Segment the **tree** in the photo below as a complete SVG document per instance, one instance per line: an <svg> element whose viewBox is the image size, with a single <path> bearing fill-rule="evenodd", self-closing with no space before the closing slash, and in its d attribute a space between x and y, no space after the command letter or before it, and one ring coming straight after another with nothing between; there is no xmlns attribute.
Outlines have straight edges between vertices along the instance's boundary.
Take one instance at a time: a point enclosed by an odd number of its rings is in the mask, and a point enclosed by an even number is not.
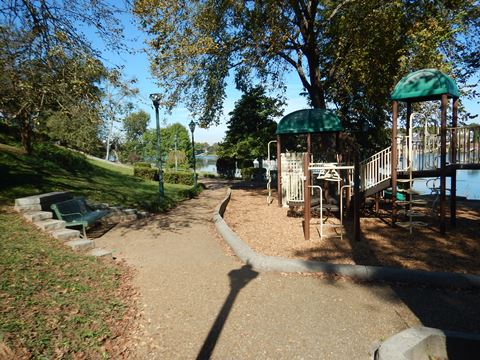
<svg viewBox="0 0 480 360"><path fill-rule="evenodd" d="M79 150L83 151L90 154L96 154L103 148L99 136L99 127L101 123L101 119L96 111L89 115L89 109L86 109L85 106L77 105L71 108L68 113L60 111L56 111L52 115L48 117L46 124L47 128L46 132L51 139L59 141L62 145Z"/></svg>
<svg viewBox="0 0 480 360"><path fill-rule="evenodd" d="M109 73L103 90L104 96L102 99L101 107L102 115L104 119L105 127L102 132L106 147L106 151L105 160L109 160L110 154L110 148L114 137L119 138L118 134L114 133L115 124L120 124L122 117L130 114L134 107L133 103L128 100L137 95L139 91L137 88L133 87L137 80L135 79L123 79L121 74L118 70L114 70Z"/></svg>
<svg viewBox="0 0 480 360"><path fill-rule="evenodd" d="M147 129L148 124L150 120L150 115L146 112L144 110L140 110L132 113L123 119L123 128L125 132L125 136L127 141L135 142L139 140Z"/></svg>
<svg viewBox="0 0 480 360"><path fill-rule="evenodd" d="M130 163L132 159L138 159L142 158L143 134L147 131L147 127L150 120L149 114L142 110L128 114L123 120L124 142L122 145L122 149L121 153L122 161L128 160Z"/></svg>
<svg viewBox="0 0 480 360"><path fill-rule="evenodd" d="M251 160L258 159L260 161L267 156L267 148L268 142L275 138L275 133L277 125L273 119L282 115L283 111L281 108L283 104L280 100L266 96L264 87L255 87L244 93L240 99L235 104L233 111L229 113L230 118L227 122L227 129L224 141L219 144L218 153L220 157L233 158L239 160Z"/></svg>
<svg viewBox="0 0 480 360"><path fill-rule="evenodd" d="M189 132L186 127L177 122L161 129L161 153L162 161L165 161L168 157L169 153L175 148L175 137L177 140L177 150L185 153L191 166L192 153L191 140L190 142ZM149 160L157 160L157 150L156 143L157 145L156 129L150 129L145 132L143 139L144 145L143 153L144 151L145 157Z"/></svg>
<svg viewBox="0 0 480 360"><path fill-rule="evenodd" d="M372 130L379 131L385 126L388 95L401 76L414 69L441 65L451 69L457 78L467 80L479 68L479 9L476 0L426 1L392 0L353 0L333 1L275 0L227 1L201 0L193 2L180 0L166 2L155 0L137 0L134 10L144 28L152 38L150 42L152 71L165 93L164 103L170 107L182 100L190 104L203 126L218 123L225 95L226 79L233 71L237 87L244 90L256 77L262 83L267 83L282 88L284 74L289 71L295 71L307 93L312 106L316 108L326 108L329 103L337 107L345 118L345 124L355 132Z"/></svg>
<svg viewBox="0 0 480 360"><path fill-rule="evenodd" d="M105 74L105 69L98 59L99 53L93 49L79 29L83 26L95 28L100 36L113 48L117 48L121 38L121 26L115 15L120 10L103 0L93 2L86 0L71 2L60 2L52 0L42 0L36 1L25 0L21 1L9 1L1 5L0 26L0 63L2 70L0 77L0 109L19 129L23 145L28 152L32 152L32 135L35 128L43 126L48 114L54 111L61 111L68 116L69 108L80 102L90 107L98 101L99 93L96 84Z"/></svg>

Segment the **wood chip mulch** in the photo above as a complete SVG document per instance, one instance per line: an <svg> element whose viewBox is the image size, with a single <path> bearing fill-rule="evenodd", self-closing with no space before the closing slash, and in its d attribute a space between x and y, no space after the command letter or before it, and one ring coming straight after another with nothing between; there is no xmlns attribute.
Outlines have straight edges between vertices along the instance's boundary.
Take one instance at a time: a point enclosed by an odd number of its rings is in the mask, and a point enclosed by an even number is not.
<svg viewBox="0 0 480 360"><path fill-rule="evenodd" d="M480 274L480 201L457 201L457 229L447 228L447 235L440 235L437 224L432 217L425 217L424 221L429 222L429 226L415 229L411 235L408 229L394 228L389 224L390 220L384 210L378 215L361 218L361 241L356 242L353 237L351 222L346 221L345 229L343 237L331 236L320 238L318 227L319 219L313 219L311 226L311 241L305 241L303 236L302 217L287 217L287 209L278 207L276 199L268 206L266 190L251 189L245 190L237 189L232 191L232 197L225 213L225 221L238 235L256 251L265 255L314 260L340 264L354 264L388 266L431 271L449 271L473 274ZM333 215L326 223L334 224L340 222ZM335 229L329 228L326 234L335 235Z"/></svg>

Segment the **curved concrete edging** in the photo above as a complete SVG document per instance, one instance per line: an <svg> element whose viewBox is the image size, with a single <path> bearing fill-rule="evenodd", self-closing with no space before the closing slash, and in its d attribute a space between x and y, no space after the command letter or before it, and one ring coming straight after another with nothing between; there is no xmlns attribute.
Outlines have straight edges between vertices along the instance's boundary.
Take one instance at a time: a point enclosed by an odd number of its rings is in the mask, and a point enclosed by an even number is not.
<svg viewBox="0 0 480 360"><path fill-rule="evenodd" d="M280 257L266 256L255 252L232 231L223 219L223 215L230 200L231 194L231 189L229 188L226 196L222 201L215 209L213 219L217 231L229 245L240 259L244 262L251 265L255 269L261 271L296 272L303 272L333 274L350 277L358 280L400 282L420 284L426 284L437 287L472 288L480 288L480 276L466 274L443 272L432 272L417 270L409 270L397 268L374 266L339 264L335 264L309 260L292 259Z"/></svg>

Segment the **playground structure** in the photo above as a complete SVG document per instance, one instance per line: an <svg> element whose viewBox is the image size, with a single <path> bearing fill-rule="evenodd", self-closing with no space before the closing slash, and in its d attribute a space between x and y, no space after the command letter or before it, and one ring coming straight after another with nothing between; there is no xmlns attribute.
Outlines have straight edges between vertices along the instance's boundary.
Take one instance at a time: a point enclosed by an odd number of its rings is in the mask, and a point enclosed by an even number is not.
<svg viewBox="0 0 480 360"><path fill-rule="evenodd" d="M353 212L355 239L360 239L360 204L365 202L367 197L375 197L378 211L378 199L390 190L392 224L407 228L412 232L413 227L427 225L416 218L426 215L416 211L415 207L424 204L425 200L415 199L416 193L412 190L414 180L420 178L437 178L441 184L430 181L432 193L438 195L434 202L440 230L443 235L446 231L447 214L446 207L448 190L450 194L450 223L453 228L456 224L456 171L460 169L480 169L480 126L457 127L459 91L456 82L438 70L426 69L411 73L399 81L391 95L393 103L391 146L360 162L355 158L355 165L350 164L351 157L344 163L345 151L340 151L340 135L343 130L340 121L332 111L318 109L302 110L286 115L280 122L277 129L277 169L278 173L277 190L279 206L302 206L304 210L304 235L306 240L310 239L310 226L312 202L312 196L317 190L321 195L312 204L319 205L320 219L320 236L323 236L323 214L330 204L323 201L327 182L335 182L337 186L336 195L341 228L345 206ZM412 112L412 103L439 100L441 105L439 124L422 114ZM320 155L312 152L312 137L320 133L321 142L335 137L335 157L314 159ZM306 142L306 152L301 153L289 152L284 144L290 135L303 136ZM406 104L406 128L403 135L398 130L399 101ZM448 99L452 100L451 122L447 125ZM397 221L402 213L409 221ZM449 190L446 186L446 177L451 179ZM403 185L403 189L398 189L396 185Z"/></svg>

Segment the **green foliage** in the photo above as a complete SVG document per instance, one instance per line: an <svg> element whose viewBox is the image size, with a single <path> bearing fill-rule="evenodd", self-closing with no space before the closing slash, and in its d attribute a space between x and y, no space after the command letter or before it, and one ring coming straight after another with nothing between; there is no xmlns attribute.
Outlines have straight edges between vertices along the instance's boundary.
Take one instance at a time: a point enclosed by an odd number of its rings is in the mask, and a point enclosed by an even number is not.
<svg viewBox="0 0 480 360"><path fill-rule="evenodd" d="M236 167L236 163L235 159L231 158L223 157L219 157L217 160L216 164L217 172L220 176L228 178L234 178L235 176Z"/></svg>
<svg viewBox="0 0 480 360"><path fill-rule="evenodd" d="M69 112L74 105L80 104L89 109L88 113L96 112L100 94L97 84L106 75L106 71L99 58L100 53L91 46L80 29L87 27L95 28L108 47L117 49L121 46L122 28L116 16L120 9L103 0L93 2L85 0L59 4L52 0L43 1L15 1L6 3L2 8L2 15L0 19L0 67L3 71L0 75L0 107L4 115L12 122L17 123L24 148L30 153L32 149L33 133L45 128L45 122L50 113L60 111L67 114L68 118L74 118Z"/></svg>
<svg viewBox="0 0 480 360"><path fill-rule="evenodd" d="M192 172L180 171L174 172L176 171L165 171L164 174L164 179L165 183L177 184L192 185L194 184L193 174Z"/></svg>
<svg viewBox="0 0 480 360"><path fill-rule="evenodd" d="M266 170L265 168L244 167L246 168L241 168L241 172L242 178L245 181L261 181L265 180Z"/></svg>
<svg viewBox="0 0 480 360"><path fill-rule="evenodd" d="M359 140L377 138L388 123L388 95L397 81L411 70L433 67L453 73L462 85L469 79L474 80L479 67L480 33L478 1L472 0L444 1L373 0L343 1L243 1L237 0L220 2L205 0L192 2L176 1L160 2L153 0L137 0L134 10L142 26L153 39L149 42L152 70L161 88L165 90L163 102L170 107L181 101L187 102L202 126L219 123L227 83L226 78L233 73L238 89L247 90L254 80L280 88L284 85L284 75L291 70L295 71L313 107L325 109L328 102L338 108L347 129L357 135L368 133L368 137L359 136ZM246 141L243 148L253 145L255 141Z"/></svg>
<svg viewBox="0 0 480 360"><path fill-rule="evenodd" d="M158 181L158 168L155 168L143 166L139 166L135 164L133 172L134 176L144 179L153 181L156 180Z"/></svg>
<svg viewBox="0 0 480 360"><path fill-rule="evenodd" d="M123 119L123 128L125 132L125 136L127 141L132 141L134 142L139 140L147 129L148 124L150 120L150 115L144 111L140 110L132 113Z"/></svg>
<svg viewBox="0 0 480 360"><path fill-rule="evenodd" d="M134 165L134 167L143 167L150 168L152 167L151 163L143 162L136 162Z"/></svg>
<svg viewBox="0 0 480 360"><path fill-rule="evenodd" d="M190 162L186 155L184 151L180 150L175 151L173 150L168 153L168 156L165 163L165 167L168 169L175 169L175 163L179 169L181 169L185 170L189 168Z"/></svg>
<svg viewBox="0 0 480 360"><path fill-rule="evenodd" d="M251 181L253 176L254 168L252 167L244 167L246 168L241 168L241 172L242 178L244 181Z"/></svg>
<svg viewBox="0 0 480 360"><path fill-rule="evenodd" d="M15 198L29 196L35 194L57 191L69 191L78 196L83 196L94 202L98 202L153 211L163 211L172 207L184 199L184 190L189 188L182 185L165 184L165 197L160 200L158 194L158 182L145 180L134 177L132 167L88 159L85 165L83 155L80 155L81 159L72 161L65 157L67 153L76 158L77 154L65 149L60 149L63 155L48 155L52 151L56 153L55 147L46 145L42 153L52 160L45 159L37 154L27 155L19 147L18 142L16 147L0 145L0 205L12 205ZM65 167L65 163L77 163L78 168L70 166Z"/></svg>
<svg viewBox="0 0 480 360"><path fill-rule="evenodd" d="M160 143L162 160L165 161L168 155L175 147L175 134L177 138L177 150L182 151L186 154L188 162L192 157L192 153L191 142L188 130L184 126L179 123L175 123L160 129L161 140ZM157 159L157 142L156 129L149 129L144 133L143 139L144 147L142 151L147 159Z"/></svg>
<svg viewBox="0 0 480 360"><path fill-rule="evenodd" d="M266 97L264 88L260 87L256 87L248 91L237 101L233 110L230 114L230 118L227 123L228 128L223 142L219 144L218 154L222 157L228 157L238 159L261 159L267 157L267 146L268 142L275 138L275 133L277 125L273 118L281 116L283 112L281 109L283 103L277 99ZM248 166L240 165L240 168Z"/></svg>
<svg viewBox="0 0 480 360"><path fill-rule="evenodd" d="M48 117L46 124L47 129L46 131L50 138L58 141L65 146L92 154L96 153L102 145L98 136L98 130L101 123L101 120L97 112L92 111L89 115L88 109L79 104L70 108L68 112L61 111L57 111Z"/></svg>
<svg viewBox="0 0 480 360"><path fill-rule="evenodd" d="M210 173L205 173L204 172L203 177L208 178L216 178L217 176L216 174Z"/></svg>

